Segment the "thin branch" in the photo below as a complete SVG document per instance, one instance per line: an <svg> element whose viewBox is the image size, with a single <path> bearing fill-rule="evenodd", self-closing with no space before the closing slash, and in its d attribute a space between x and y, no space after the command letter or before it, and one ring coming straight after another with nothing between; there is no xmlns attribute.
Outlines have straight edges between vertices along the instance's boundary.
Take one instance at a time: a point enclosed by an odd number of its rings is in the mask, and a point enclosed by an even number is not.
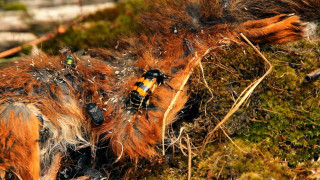
<svg viewBox="0 0 320 180"><path fill-rule="evenodd" d="M50 39L56 35L55 33L48 33L47 35L30 42L14 48L1 52L0 53L0 58L4 58L5 57L21 51L23 48L23 47L36 45L42 42L46 41Z"/></svg>

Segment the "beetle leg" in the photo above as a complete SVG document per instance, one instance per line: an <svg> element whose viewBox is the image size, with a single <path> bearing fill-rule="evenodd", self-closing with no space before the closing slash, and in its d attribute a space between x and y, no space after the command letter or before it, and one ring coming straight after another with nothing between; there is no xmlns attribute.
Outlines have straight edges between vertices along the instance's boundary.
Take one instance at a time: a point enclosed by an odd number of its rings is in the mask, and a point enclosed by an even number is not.
<svg viewBox="0 0 320 180"><path fill-rule="evenodd" d="M149 101L149 97L146 101L146 108L145 106L146 117L147 121L149 118L148 111Z"/></svg>
<svg viewBox="0 0 320 180"><path fill-rule="evenodd" d="M188 39L187 38L183 39L185 40L185 43L189 52L188 54L191 53L195 52L194 51L194 49L192 45Z"/></svg>
<svg viewBox="0 0 320 180"><path fill-rule="evenodd" d="M183 90L173 88L172 86L165 82L163 84L169 87L170 89L178 91L182 91Z"/></svg>

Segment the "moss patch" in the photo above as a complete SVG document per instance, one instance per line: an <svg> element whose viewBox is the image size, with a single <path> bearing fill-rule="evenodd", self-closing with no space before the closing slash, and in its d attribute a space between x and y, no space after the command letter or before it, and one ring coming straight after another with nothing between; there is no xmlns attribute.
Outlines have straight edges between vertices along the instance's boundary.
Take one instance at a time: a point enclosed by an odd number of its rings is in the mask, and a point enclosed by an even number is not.
<svg viewBox="0 0 320 180"><path fill-rule="evenodd" d="M0 5L1 5L3 10L8 11L17 10L21 10L25 11L27 10L27 6L24 4L20 2L14 2L4 3L0 1Z"/></svg>
<svg viewBox="0 0 320 180"><path fill-rule="evenodd" d="M290 170L286 163L273 155L266 150L253 143L239 139L235 139L234 141L244 152L237 148L231 143L224 143L223 146L208 146L204 152L203 156L194 160L195 170L193 176L202 179L210 178L231 179L239 178L240 179L269 179L267 178L281 179L281 178L285 179L293 177L294 173Z"/></svg>
<svg viewBox="0 0 320 180"><path fill-rule="evenodd" d="M249 153L253 157L248 159L247 155L236 149L229 143L223 143L219 146L215 143L205 149L203 158L196 161L196 172L195 177L204 178L210 174L215 178L222 168L221 179L237 178L246 179L250 176L251 179L264 179L272 177L276 179L289 179L295 176L304 178L311 172L306 170L313 166L312 161L319 159L320 147L320 120L319 93L320 81L304 82L305 75L320 67L320 43L313 41L303 40L283 45L262 46L261 51L273 65L273 72L265 78L253 93L250 98L242 107L225 125L225 131L233 135L233 138L240 147ZM193 142L197 145L202 146L203 139L227 113L240 93L252 82L262 76L267 68L263 61L251 48L239 47L207 58L203 63L206 80L214 95L210 101L211 96L203 82L202 75L199 70L192 78L192 90L194 102L199 104L200 117L192 123L182 123L181 126L187 126L189 135L193 137ZM222 132L216 132L212 141L228 141ZM297 172L297 169L305 169Z"/></svg>
<svg viewBox="0 0 320 180"><path fill-rule="evenodd" d="M62 47L71 46L75 51L94 47L103 47L110 48L116 38L121 35L125 35L129 36L131 33L139 31L139 26L137 25L138 15L139 11L144 7L143 0L129 0L122 3L117 4L116 8L112 9L106 9L98 12L89 16L80 22L73 26L67 29L67 33L58 35L53 39L48 41L42 44L41 47L46 53L53 54L57 54L58 50Z"/></svg>

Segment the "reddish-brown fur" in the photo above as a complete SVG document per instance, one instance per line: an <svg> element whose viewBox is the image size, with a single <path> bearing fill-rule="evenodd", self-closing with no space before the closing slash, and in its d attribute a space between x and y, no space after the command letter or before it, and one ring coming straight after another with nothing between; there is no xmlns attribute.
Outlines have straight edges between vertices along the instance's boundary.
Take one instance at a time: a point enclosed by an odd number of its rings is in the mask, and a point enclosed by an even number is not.
<svg viewBox="0 0 320 180"><path fill-rule="evenodd" d="M25 179L38 179L39 175L40 167L39 144L36 139L39 139L39 123L38 119L34 116L28 113L24 104L6 104L1 106L0 113L3 115L0 118L0 142L1 146L0 151L1 162L5 162L0 164L1 170L3 169L11 171L17 174ZM4 113L7 116L4 119Z"/></svg>
<svg viewBox="0 0 320 180"><path fill-rule="evenodd" d="M304 25L298 16L286 14L291 12L302 13L303 18L307 19L319 12L320 4L315 0L285 1L257 1L235 0L225 7L217 1L202 0L199 2L195 0L180 3L173 1L164 1L152 3L149 12L141 16L141 22L145 29L141 35L121 40L118 49L110 50L98 49L92 50L98 54L98 58L84 57L77 57L76 68L67 70L63 64L64 60L56 57L49 57L43 54L32 57L27 57L15 63L10 64L0 69L0 173L3 177L4 171L11 171L25 179L38 179L39 175L44 175L53 168L48 168L53 158L58 154L66 152L66 146L71 146L75 148L83 146L94 146L99 136L104 140L110 140L109 144L117 157L122 158L150 157L156 154L155 147L160 141L164 114L181 85L196 64L196 59L200 58L211 48L210 53L217 53L227 47L244 44L239 35L243 32L253 43L283 43L303 38ZM150 96L150 102L154 107L149 110L149 119L146 118L144 109L136 113L130 112L127 107L127 99L132 86L143 73L142 70L158 69L172 77L167 82L174 90L165 85L158 86ZM106 120L101 126L92 125L84 106L91 102L95 103L102 109ZM181 93L168 116L165 124L170 124L177 118L177 114L184 106L188 98L187 85ZM49 130L50 138L44 142L38 142L39 132L45 128ZM262 10L262 5L268 5L268 10ZM39 122L39 115L44 118L44 122ZM267 19L257 20L267 16ZM40 171L40 160L42 167Z"/></svg>

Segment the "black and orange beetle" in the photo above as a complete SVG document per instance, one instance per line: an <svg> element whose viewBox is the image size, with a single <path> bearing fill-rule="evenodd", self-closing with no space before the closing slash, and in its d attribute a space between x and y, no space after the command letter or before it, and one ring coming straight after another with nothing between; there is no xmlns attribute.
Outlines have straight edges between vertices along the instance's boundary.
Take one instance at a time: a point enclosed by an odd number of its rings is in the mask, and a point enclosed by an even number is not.
<svg viewBox="0 0 320 180"><path fill-rule="evenodd" d="M146 117L148 120L148 113L149 97L150 93L154 91L156 85L166 84L167 85L172 89L173 89L171 86L165 83L165 79L167 79L170 77L163 72L159 70L153 69L155 70L150 70L143 74L138 80L133 87L130 93L129 102L130 106L136 111L141 110L139 109L145 108L146 110Z"/></svg>

